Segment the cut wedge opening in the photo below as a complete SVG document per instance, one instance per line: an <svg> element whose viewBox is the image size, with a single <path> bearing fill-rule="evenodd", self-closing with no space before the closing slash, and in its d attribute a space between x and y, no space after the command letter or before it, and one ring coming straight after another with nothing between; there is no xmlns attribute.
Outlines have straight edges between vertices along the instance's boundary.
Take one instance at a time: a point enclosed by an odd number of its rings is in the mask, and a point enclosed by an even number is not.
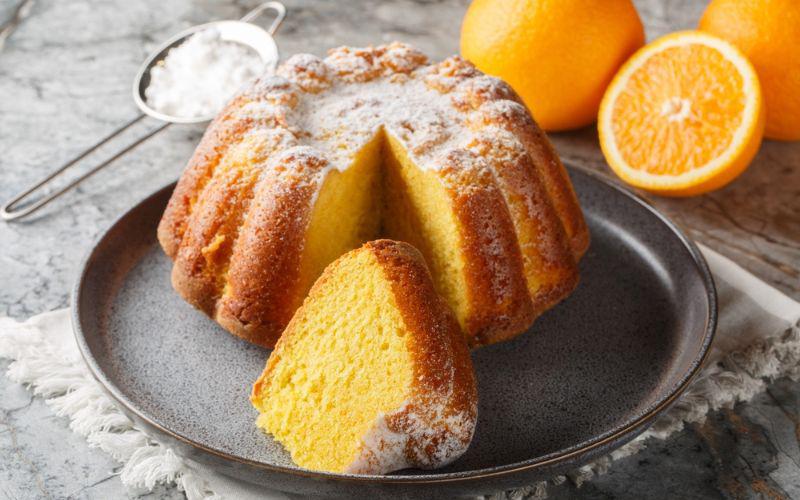
<svg viewBox="0 0 800 500"><path fill-rule="evenodd" d="M464 264L457 223L446 189L436 172L423 170L416 165L398 140L380 128L376 136L357 153L350 167L343 172L335 170L328 174L312 211L300 272L303 298L326 266L347 251L358 247L365 242L383 237L406 241L419 249L431 271L437 292L443 296L453 309L460 324L464 328L468 310Z"/></svg>

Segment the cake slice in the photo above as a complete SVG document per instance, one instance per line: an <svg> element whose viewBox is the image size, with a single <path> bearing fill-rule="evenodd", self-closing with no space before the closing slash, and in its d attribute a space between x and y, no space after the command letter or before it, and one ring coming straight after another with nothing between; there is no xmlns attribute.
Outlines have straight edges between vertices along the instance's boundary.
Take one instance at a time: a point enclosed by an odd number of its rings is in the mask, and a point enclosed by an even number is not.
<svg viewBox="0 0 800 500"><path fill-rule="evenodd" d="M265 369L253 387L251 401L260 413L256 424L283 444L299 467L338 473L380 474L411 467L428 469L442 466L463 455L471 441L477 418L477 391L469 352L455 317L443 299L434 290L431 276L420 253L411 244L379 239L347 253L327 267L293 317L268 360Z"/></svg>

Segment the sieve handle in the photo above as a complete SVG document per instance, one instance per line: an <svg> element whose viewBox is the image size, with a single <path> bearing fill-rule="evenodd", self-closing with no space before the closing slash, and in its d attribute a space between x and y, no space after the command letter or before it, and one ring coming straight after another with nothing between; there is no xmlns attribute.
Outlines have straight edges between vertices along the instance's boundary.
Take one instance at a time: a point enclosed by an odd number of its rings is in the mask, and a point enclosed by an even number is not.
<svg viewBox="0 0 800 500"><path fill-rule="evenodd" d="M275 1L270 1L262 4L252 10L243 16L239 21L248 22L252 22L262 14L265 10L271 10L275 12L275 17L267 30L270 35L274 35L283 21L286 15L286 8L282 3Z"/></svg>
<svg viewBox="0 0 800 500"><path fill-rule="evenodd" d="M124 124L98 142L67 162L32 186L17 195L3 205L0 209L0 218L6 221L14 220L29 215L76 186L84 180L107 166L125 154L157 133L168 127L171 123L164 123L147 133L137 138L111 156L65 186L26 205L19 207L29 196L48 184L55 178L96 150L144 118L147 115L141 114Z"/></svg>

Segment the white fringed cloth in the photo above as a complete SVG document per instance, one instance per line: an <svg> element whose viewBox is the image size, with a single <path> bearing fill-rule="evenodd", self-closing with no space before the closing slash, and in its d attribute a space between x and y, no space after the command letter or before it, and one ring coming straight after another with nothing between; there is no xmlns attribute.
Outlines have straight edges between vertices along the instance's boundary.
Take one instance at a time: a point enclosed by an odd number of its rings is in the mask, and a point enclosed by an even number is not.
<svg viewBox="0 0 800 500"><path fill-rule="evenodd" d="M239 500L289 497L222 476L181 458L170 449L151 439L118 410L92 377L83 363L73 337L68 309L64 309L35 316L22 323L0 317L0 357L12 360L7 375L11 380L28 386L37 395L42 397L57 415L68 418L73 431L85 437L90 446L99 448L121 462L120 480L129 488L148 491L159 483L174 484L186 493L188 500L231 498ZM634 454L658 439L665 439L688 423L702 422L709 411L749 400L764 389L771 380L784 375L798 381L800 374L800 304L755 277L728 259L707 248L701 247L716 282L719 299L718 331L705 367L677 402L639 437L608 455L569 474L517 490L496 494L493 498L545 498L548 484L571 480L578 485L607 470L614 460Z"/></svg>

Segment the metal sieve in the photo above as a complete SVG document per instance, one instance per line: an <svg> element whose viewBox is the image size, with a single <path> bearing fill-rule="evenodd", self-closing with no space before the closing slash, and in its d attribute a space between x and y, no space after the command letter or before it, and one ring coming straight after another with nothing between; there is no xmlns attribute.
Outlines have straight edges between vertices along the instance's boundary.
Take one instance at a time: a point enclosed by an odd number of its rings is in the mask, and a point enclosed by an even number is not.
<svg viewBox="0 0 800 500"><path fill-rule="evenodd" d="M239 43L253 49L260 57L268 70L275 70L279 57L278 49L273 37L286 15L286 8L279 2L271 1L262 4L250 11L238 21L230 20L217 21L194 26L179 33L167 40L151 53L141 66L133 82L133 98L141 113L118 128L39 181L4 204L0 210L0 218L8 221L29 215L79 184L87 178L104 168L128 152L174 123L190 124L210 121L214 115L190 118L170 115L157 111L148 105L145 98L145 91L150 83L150 71L156 64L161 64L171 49L181 44L189 37L198 32L213 28L218 31L221 40ZM137 137L106 159L66 185L31 202L20 207L32 193L46 186L55 178L99 148L147 116L155 118L164 122L154 129ZM267 10L273 11L275 16L269 28L265 30L251 23Z"/></svg>

